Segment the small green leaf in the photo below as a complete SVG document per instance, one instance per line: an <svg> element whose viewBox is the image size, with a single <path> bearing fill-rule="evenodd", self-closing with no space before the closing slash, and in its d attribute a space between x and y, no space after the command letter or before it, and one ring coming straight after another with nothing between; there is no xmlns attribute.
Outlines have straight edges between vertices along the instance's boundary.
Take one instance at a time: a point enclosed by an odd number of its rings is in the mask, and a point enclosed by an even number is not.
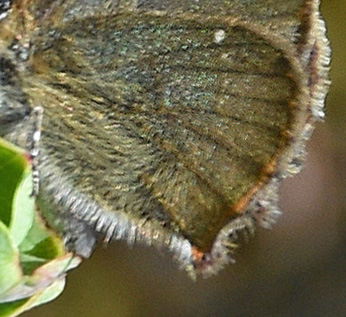
<svg viewBox="0 0 346 317"><path fill-rule="evenodd" d="M17 316L25 311L54 299L62 292L65 284L65 273L79 264L82 259L66 252L62 239L51 230L47 228L44 221L35 208L35 200L31 197L32 189L32 177L30 163L24 151L1 139L0 140L0 317Z"/></svg>
<svg viewBox="0 0 346 317"><path fill-rule="evenodd" d="M22 177L24 169L28 166L28 162L25 161L24 152L20 149L1 139L0 140L0 173L1 177L0 188L0 219L5 225L9 226L11 221L12 213L12 207L14 194L17 188L19 182Z"/></svg>
<svg viewBox="0 0 346 317"><path fill-rule="evenodd" d="M39 268L34 271L32 275L24 277L21 282L10 289L4 294L0 298L2 302L10 302L19 300L24 299L29 297L34 298L42 293L56 281L60 279L65 277L65 272L75 267L80 263L81 259L77 257L74 257L72 253L68 253L39 267Z"/></svg>
<svg viewBox="0 0 346 317"><path fill-rule="evenodd" d="M25 239L19 247L21 252L26 254L42 258L47 260L52 259L64 254L65 250L60 238L43 224L41 220L36 217L34 222L30 230Z"/></svg>
<svg viewBox="0 0 346 317"><path fill-rule="evenodd" d="M42 292L36 296L34 297L24 306L25 310L28 310L40 305L44 304L55 299L56 298L61 294L64 289L66 283L65 278L63 275L62 277L56 280L48 287Z"/></svg>
<svg viewBox="0 0 346 317"><path fill-rule="evenodd" d="M0 221L0 299L2 293L3 293L12 287L20 281L22 277L22 272L19 259L19 254L17 249L11 240L11 236L7 227Z"/></svg>
<svg viewBox="0 0 346 317"><path fill-rule="evenodd" d="M14 243L18 246L24 240L33 224L34 216L34 209L35 199L31 197L32 189L32 175L29 169L26 169L23 174L23 176L15 193L13 201L13 206L11 215L10 230Z"/></svg>

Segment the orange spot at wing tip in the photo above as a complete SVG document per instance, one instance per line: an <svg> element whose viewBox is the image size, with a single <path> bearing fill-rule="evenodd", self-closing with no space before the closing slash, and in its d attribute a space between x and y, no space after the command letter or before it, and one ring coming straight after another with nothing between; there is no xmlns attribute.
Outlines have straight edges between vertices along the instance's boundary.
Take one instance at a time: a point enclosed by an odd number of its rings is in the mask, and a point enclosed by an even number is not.
<svg viewBox="0 0 346 317"><path fill-rule="evenodd" d="M201 273L211 267L214 263L215 262L210 253L199 250L197 247L192 247L192 253L193 263L195 270Z"/></svg>
<svg viewBox="0 0 346 317"><path fill-rule="evenodd" d="M192 247L192 257L194 262L198 262L202 260L204 258L205 252L201 251L195 247Z"/></svg>

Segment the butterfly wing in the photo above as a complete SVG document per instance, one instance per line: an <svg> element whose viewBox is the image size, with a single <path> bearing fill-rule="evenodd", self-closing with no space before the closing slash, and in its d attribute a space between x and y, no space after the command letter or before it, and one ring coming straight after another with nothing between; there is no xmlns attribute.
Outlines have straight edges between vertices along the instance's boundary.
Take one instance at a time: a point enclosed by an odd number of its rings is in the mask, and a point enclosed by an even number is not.
<svg viewBox="0 0 346 317"><path fill-rule="evenodd" d="M30 104L43 106L44 112L40 159L41 183L40 204L42 210L49 214L55 209L70 218L77 219L112 238L157 240L170 245L179 240L176 249L186 246L187 262L192 262L191 257L212 252L222 228L242 217L251 222L254 217L247 206L255 201L263 209L256 196L274 176L277 180L297 154L291 144L298 139L307 122L311 105L311 73L304 73L311 65L311 58L304 58L313 48L312 40L305 40L311 17L304 8L315 5L307 1L273 1L229 2L193 1L120 1L89 1L83 5L76 1L50 2L35 1L23 13L33 17L30 34L31 48L22 86ZM275 200L275 193L269 193L263 201Z"/></svg>

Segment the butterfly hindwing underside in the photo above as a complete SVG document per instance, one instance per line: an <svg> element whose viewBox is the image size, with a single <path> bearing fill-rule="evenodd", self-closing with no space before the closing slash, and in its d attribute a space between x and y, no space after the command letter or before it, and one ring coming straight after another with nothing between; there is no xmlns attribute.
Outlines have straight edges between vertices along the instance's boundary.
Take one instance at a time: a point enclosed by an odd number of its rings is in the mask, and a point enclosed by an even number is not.
<svg viewBox="0 0 346 317"><path fill-rule="evenodd" d="M65 237L67 247L84 256L89 256L95 241L95 232L102 233L107 239L139 240L169 247L186 270L206 274L216 271L228 261L229 248L237 231L252 230L256 223L268 226L278 213L276 192L279 181L288 174L298 171L304 155L304 143L315 121L323 116L323 102L328 83L326 78L329 53L323 23L318 16L318 1L198 1L99 1L36 1L13 1L11 8L1 22L0 51L1 64L0 131L2 136L26 148L33 123L32 109L39 106L43 110L37 167L40 177L37 205L49 223Z"/></svg>

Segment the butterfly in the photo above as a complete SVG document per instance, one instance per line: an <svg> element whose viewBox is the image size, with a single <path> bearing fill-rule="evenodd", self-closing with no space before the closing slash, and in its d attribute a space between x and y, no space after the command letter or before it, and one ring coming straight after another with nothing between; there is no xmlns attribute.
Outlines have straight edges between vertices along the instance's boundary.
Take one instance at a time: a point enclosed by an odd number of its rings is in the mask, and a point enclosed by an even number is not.
<svg viewBox="0 0 346 317"><path fill-rule="evenodd" d="M330 51L323 21L318 12L319 0L253 1L238 1L98 0L78 1L74 0L34 1L18 0L3 8L0 41L0 136L31 151L38 182L36 203L47 222L63 236L67 248L84 257L90 256L98 235L103 235L106 241L124 239L131 243L138 241L163 247L171 251L180 265L192 275L198 273L207 276L216 272L231 260L234 244L242 233L253 232L258 225L269 227L280 213L278 206L278 186L283 178L300 170L305 154L305 144L313 129L315 122L323 118L324 99L329 85L328 70Z"/></svg>

